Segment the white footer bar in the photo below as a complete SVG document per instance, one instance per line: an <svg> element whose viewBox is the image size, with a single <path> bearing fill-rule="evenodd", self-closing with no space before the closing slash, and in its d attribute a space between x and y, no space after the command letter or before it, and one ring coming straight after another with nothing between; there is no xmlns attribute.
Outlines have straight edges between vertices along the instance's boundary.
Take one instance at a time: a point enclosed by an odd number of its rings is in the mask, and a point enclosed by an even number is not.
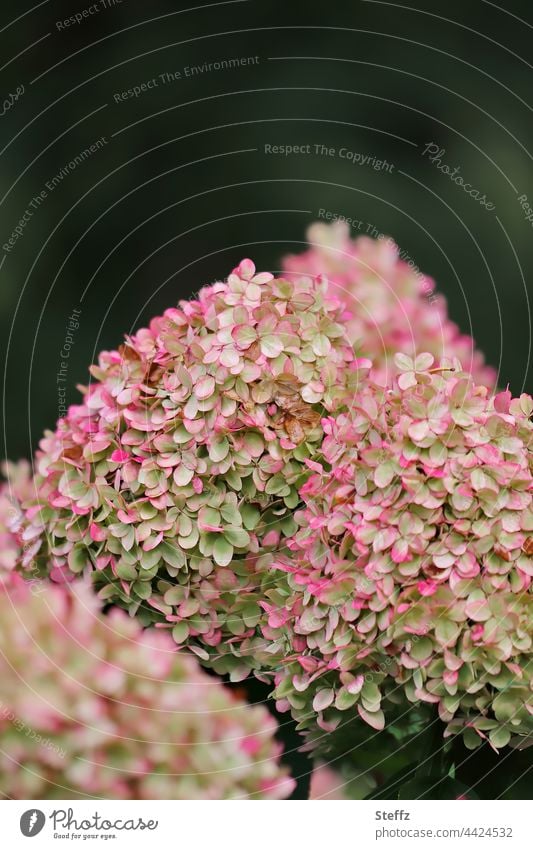
<svg viewBox="0 0 533 849"><path fill-rule="evenodd" d="M127 847L155 847L181 849L301 849L403 849L451 849L457 847L503 847L529 849L533 846L533 829L530 822L528 801L420 801L404 802L316 801L132 801L79 801L2 801L0 809L2 824L1 845L6 847L30 847L38 849L68 845Z"/></svg>

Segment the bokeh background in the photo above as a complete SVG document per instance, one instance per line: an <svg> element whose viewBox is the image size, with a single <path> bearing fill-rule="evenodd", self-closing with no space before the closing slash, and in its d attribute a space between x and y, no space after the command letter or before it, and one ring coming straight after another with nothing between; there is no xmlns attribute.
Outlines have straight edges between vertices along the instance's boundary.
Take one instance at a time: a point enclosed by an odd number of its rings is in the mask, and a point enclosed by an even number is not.
<svg viewBox="0 0 533 849"><path fill-rule="evenodd" d="M3 1L0 16L0 222L0 314L3 355L3 456L30 457L44 428L53 426L59 414L58 375L70 316L76 310L79 324L70 343L66 384L66 403L74 403L98 350L118 345L122 334L143 325L153 315L210 282L225 276L243 256L251 256L259 268L278 271L282 254L303 249L306 229L322 209L360 221L353 233L390 234L423 272L434 277L447 298L452 316L499 370L499 385L531 392L529 291L533 277L532 226L519 199L525 195L533 207L531 132L533 10L529 0L439 0L385 1L238 0L216 3L125 0ZM491 774L489 798L495 781L521 795L524 753L509 758ZM422 154L429 143L444 151L440 160L465 178L495 208L487 209ZM388 163L388 168L354 164L339 155L341 148ZM265 145L309 145L309 153L269 154ZM497 763L489 751L475 759L479 778ZM75 158L100 139L96 150L81 160ZM25 214L27 219L18 239L11 235ZM64 24L78 13L82 20Z"/></svg>

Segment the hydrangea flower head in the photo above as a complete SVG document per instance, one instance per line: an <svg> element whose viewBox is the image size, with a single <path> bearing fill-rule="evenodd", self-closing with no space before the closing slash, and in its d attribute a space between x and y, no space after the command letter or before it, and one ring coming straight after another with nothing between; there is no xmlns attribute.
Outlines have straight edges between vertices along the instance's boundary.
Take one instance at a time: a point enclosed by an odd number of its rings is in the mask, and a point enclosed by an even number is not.
<svg viewBox="0 0 533 849"><path fill-rule="evenodd" d="M345 222L337 221L330 225L318 222L310 227L308 233L309 248L304 253L285 257L283 267L287 274L326 275L331 282L333 290L344 301L348 313L345 319L349 338L355 341L372 361L374 381L387 385L397 373L394 356L398 352L414 357L419 353L427 351L433 354L438 365L443 358L458 358L464 369L472 373L476 383L493 388L496 382L496 371L485 364L483 355L475 347L472 338L461 333L449 317L444 297L436 293L434 281L417 270L412 261L402 259L398 248L392 239L361 237L351 240L349 227Z"/></svg>
<svg viewBox="0 0 533 849"><path fill-rule="evenodd" d="M263 707L245 705L219 682L202 671L193 657L182 655L168 633L142 629L138 621L116 607L105 617L101 615L96 597L84 580L60 585L47 581L24 581L4 557L0 562L0 791L5 798L63 798L174 799L285 798L292 791L294 782L279 764L280 746L274 738L276 723ZM12 533L5 521L9 489L5 483L0 490L0 533L4 541ZM27 467L23 466L10 490L23 488Z"/></svg>
<svg viewBox="0 0 533 849"><path fill-rule="evenodd" d="M300 490L306 506L295 515L300 529L289 543L291 558L280 557L276 565L288 575L289 590L272 612L264 635L276 643L279 653L276 696L282 709L290 709L312 738L327 747L327 735L354 711L376 730L385 725L387 699L436 704L447 734L462 732L469 747L488 737L495 749L506 745L512 738L531 732L533 707L531 674L533 545L532 400L527 394L513 400L507 391L491 397L486 387L476 386L458 362L435 369L431 354L420 354L414 361L401 354L395 358L400 376L389 390L369 382L361 390L352 411L325 419L322 462L313 461L315 472Z"/></svg>
<svg viewBox="0 0 533 849"><path fill-rule="evenodd" d="M326 281L300 277L289 282L257 271L250 260L243 260L226 281L201 289L197 300L181 303L126 340L119 350L101 353L82 403L72 407L53 433L46 433L37 456L36 498L26 506L24 568L37 561L57 579L90 570L103 598L121 604L147 624L154 621L171 630L177 643L188 643L204 661L217 659L219 671L231 671L236 679L250 668L239 659L251 655L261 608L264 552L281 545L296 529L292 512L299 501L298 489L309 472L306 462L319 449L323 434L321 419L352 398L362 370L369 368L369 361L358 361L344 337L340 302L328 294Z"/></svg>

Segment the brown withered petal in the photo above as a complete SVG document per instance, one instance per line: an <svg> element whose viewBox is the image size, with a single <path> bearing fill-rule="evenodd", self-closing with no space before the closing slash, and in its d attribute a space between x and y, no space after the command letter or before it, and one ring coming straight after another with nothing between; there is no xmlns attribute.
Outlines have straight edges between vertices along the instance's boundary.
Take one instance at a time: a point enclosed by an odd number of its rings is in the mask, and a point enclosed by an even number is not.
<svg viewBox="0 0 533 849"><path fill-rule="evenodd" d="M533 555L533 537L528 537L525 541L522 548L523 548L524 553L529 556L529 555Z"/></svg>
<svg viewBox="0 0 533 849"><path fill-rule="evenodd" d="M289 395L297 393L301 385L297 377L293 374L282 374L276 377L274 383L279 394L284 395Z"/></svg>
<svg viewBox="0 0 533 849"><path fill-rule="evenodd" d="M83 455L83 450L81 446L74 446L67 448L63 451L62 455L64 458L74 460L74 461L81 460Z"/></svg>
<svg viewBox="0 0 533 849"><path fill-rule="evenodd" d="M255 341L247 350L243 351L243 357L254 362L261 356L261 350L259 342Z"/></svg>
<svg viewBox="0 0 533 849"><path fill-rule="evenodd" d="M285 411L290 412L297 409L297 405L298 399L301 401L297 395L286 395L278 394L274 396L273 400L279 408Z"/></svg>
<svg viewBox="0 0 533 849"><path fill-rule="evenodd" d="M299 444L305 440L306 432L303 427L301 422L297 419L291 416L287 416L285 419L284 424L286 430L292 442Z"/></svg>
<svg viewBox="0 0 533 849"><path fill-rule="evenodd" d="M121 344L117 350L118 352L124 360L133 361L137 361L141 359L140 355L131 345L125 344Z"/></svg>
<svg viewBox="0 0 533 849"><path fill-rule="evenodd" d="M501 546L497 544L494 547L494 551L496 555L503 559L507 562L511 562L511 553ZM524 545L527 545L527 539L526 542ZM533 547L532 550L533 552Z"/></svg>
<svg viewBox="0 0 533 849"><path fill-rule="evenodd" d="M157 365L152 363L147 372L145 378L145 382L150 385L151 384L157 384L161 378L164 373L164 369Z"/></svg>
<svg viewBox="0 0 533 849"><path fill-rule="evenodd" d="M284 412L296 417L313 427L317 425L321 417L311 406L302 400L299 394L285 397L281 396L276 396L274 400L278 407L280 407Z"/></svg>

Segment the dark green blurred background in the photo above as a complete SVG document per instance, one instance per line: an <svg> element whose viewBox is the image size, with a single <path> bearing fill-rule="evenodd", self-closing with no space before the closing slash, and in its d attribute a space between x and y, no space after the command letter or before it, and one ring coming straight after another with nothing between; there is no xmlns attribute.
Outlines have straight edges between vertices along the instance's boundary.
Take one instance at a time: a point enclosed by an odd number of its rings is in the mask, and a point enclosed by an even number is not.
<svg viewBox="0 0 533 849"><path fill-rule="evenodd" d="M284 251L298 250L306 228L322 208L359 219L393 236L424 272L434 276L449 300L451 314L500 370L500 383L518 392L528 384L530 333L527 291L533 274L532 229L517 198L524 193L533 201L530 152L533 10L530 2L451 2L416 1L417 9L390 2L235 2L199 4L97 0L98 9L71 26L56 23L91 7L90 2L42 2L37 6L3 1L0 21L2 101L24 86L24 92L0 119L1 145L2 245L6 242L32 200L65 165L66 176L41 202L9 253L2 249L0 308L7 364L5 387L5 453L13 458L31 453L43 428L58 418L57 375L67 319L74 308L82 310L69 361L66 401L73 403L97 350L118 344L121 335L205 283L224 276L243 255L251 255L260 267L275 270ZM489 212L421 155L429 141L445 149L444 160L497 206ZM391 172L354 165L338 157L314 155L314 144L346 148L393 164ZM250 64L186 76L185 67L250 56ZM265 155L264 144L310 144L311 155ZM106 143L72 171L67 164L103 135ZM157 83L137 96L116 103L115 95L155 78ZM160 75L178 72L182 78L163 83Z"/></svg>
<svg viewBox="0 0 533 849"><path fill-rule="evenodd" d="M533 275L532 228L517 198L526 194L532 206L532 0L449 0L411 0L417 7L390 2L268 2L253 0L217 3L110 0L35 3L2 1L0 16L1 61L0 118L1 245L0 312L4 356L4 456L30 456L43 429L54 425L58 415L57 379L69 316L81 309L66 368L66 401L73 404L99 349L117 346L121 336L206 283L224 277L243 256L250 255L261 269L278 270L281 255L301 249L306 228L322 208L363 221L361 232L372 229L392 235L422 271L435 277L448 298L451 315L477 342L515 393L532 386L529 369L530 319L528 292ZM463 779L482 781L480 794L490 797L517 781L511 795L525 794L525 755L500 757L502 767L491 773L499 759L486 750ZM441 159L496 206L489 212L421 155L428 142L446 150ZM354 165L338 156L315 155L314 144L368 155L392 164L389 171ZM265 145L309 145L311 153L288 156L265 154ZM190 75L185 68L237 59L246 63ZM69 163L103 136L99 149L71 169ZM10 246L8 240L27 210L23 234ZM139 96L122 99L122 92L145 85ZM60 23L81 12L81 23ZM45 185L63 170L51 192ZM44 190L41 204L30 204Z"/></svg>

